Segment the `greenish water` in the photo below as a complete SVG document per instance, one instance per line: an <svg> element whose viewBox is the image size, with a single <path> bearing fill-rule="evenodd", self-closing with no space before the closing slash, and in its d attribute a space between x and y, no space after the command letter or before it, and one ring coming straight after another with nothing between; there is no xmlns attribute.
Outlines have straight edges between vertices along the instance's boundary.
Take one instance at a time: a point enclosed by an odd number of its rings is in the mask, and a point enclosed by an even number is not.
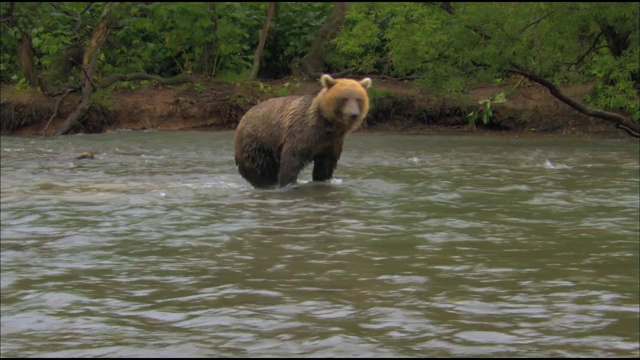
<svg viewBox="0 0 640 360"><path fill-rule="evenodd" d="M514 138L486 136L417 136L356 134L349 138L331 184L309 184L310 168L300 176L302 185L292 191L256 191L238 175L233 162L233 132L123 132L50 138L1 137L1 353L3 357L452 357L639 357L639 142L630 140ZM95 153L95 160L72 159L87 149Z"/></svg>

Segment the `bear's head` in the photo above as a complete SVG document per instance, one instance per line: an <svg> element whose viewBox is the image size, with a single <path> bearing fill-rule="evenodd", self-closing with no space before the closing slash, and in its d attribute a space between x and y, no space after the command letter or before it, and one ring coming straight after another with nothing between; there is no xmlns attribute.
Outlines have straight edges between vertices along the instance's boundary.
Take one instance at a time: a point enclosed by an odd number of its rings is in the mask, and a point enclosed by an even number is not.
<svg viewBox="0 0 640 360"><path fill-rule="evenodd" d="M367 90L371 85L371 78L366 78L359 81L344 78L334 79L329 75L325 74L321 76L320 81L323 87L317 97L318 108L322 116L339 124L346 128L347 132L357 129L363 121L367 114L369 109L369 99Z"/></svg>

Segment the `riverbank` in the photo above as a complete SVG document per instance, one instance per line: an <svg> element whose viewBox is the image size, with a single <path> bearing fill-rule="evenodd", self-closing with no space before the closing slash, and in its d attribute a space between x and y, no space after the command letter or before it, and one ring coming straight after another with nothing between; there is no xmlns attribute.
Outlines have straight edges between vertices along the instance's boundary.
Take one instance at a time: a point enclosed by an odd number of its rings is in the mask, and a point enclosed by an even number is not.
<svg viewBox="0 0 640 360"><path fill-rule="evenodd" d="M500 84L480 84L472 87L463 95L433 94L408 82L374 78L370 93L371 110L361 131L416 133L498 133L506 135L521 135L530 134L624 138L629 137L608 122L583 115L557 100L542 86L518 78L510 79ZM70 133L97 133L119 130L202 130L209 131L234 129L242 115L253 105L272 97L314 93L320 89L318 82L289 79L255 82L232 83L200 78L196 82L173 86L159 86L149 82L121 83L116 89L94 93L94 102L85 119ZM2 135L53 135L80 101L80 93L71 94L58 104L59 97L52 98L36 90L20 89L8 84L1 84L0 114ZM486 125L480 118L470 125L468 115L484 107L477 102L497 96L502 92L509 93L504 103L491 103L492 117ZM590 84L562 88L563 92L572 98L581 99L590 91Z"/></svg>

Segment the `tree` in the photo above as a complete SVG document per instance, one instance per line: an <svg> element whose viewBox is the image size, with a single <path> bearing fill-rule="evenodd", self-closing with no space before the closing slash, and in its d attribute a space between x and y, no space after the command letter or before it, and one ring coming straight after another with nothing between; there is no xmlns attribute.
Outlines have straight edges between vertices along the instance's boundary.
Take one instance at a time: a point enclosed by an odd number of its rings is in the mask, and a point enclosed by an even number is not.
<svg viewBox="0 0 640 360"><path fill-rule="evenodd" d="M637 78L639 49L639 5L635 3L467 3L429 2L424 3L364 3L356 5L348 15L345 27L334 43L344 66L359 66L365 71L385 71L394 76L413 76L424 85L437 89L461 92L470 83L499 81L517 73L548 88L560 101L587 115L609 121L637 138L640 115L637 86L632 79ZM594 93L585 99L570 99L561 92L560 85L581 82L594 83ZM383 70L377 67L375 58L386 57L391 61Z"/></svg>
<svg viewBox="0 0 640 360"><path fill-rule="evenodd" d="M304 57L315 40L317 31L323 26L335 6L333 3L313 2L286 2L277 4L276 13L272 19L263 54L258 76L266 78L278 78L290 75L292 71L292 64Z"/></svg>
<svg viewBox="0 0 640 360"><path fill-rule="evenodd" d="M319 78L325 68L324 61L330 50L331 46L331 41L337 37L345 21L347 12L350 5L348 2L336 2L333 10L322 27L317 32L314 40L305 56L293 64L292 71L295 74L305 75L312 78Z"/></svg>
<svg viewBox="0 0 640 360"><path fill-rule="evenodd" d="M62 135L68 133L75 124L80 119L86 114L87 110L90 106L91 95L96 88L93 77L96 67L96 65L101 48L105 42L111 30L112 21L111 16L111 9L115 4L110 2L106 4L101 16L89 40L89 43L84 52L82 64L82 69L84 73L84 79L82 87L82 98L76 110L72 112L57 131L55 135Z"/></svg>
<svg viewBox="0 0 640 360"><path fill-rule="evenodd" d="M262 57L262 52L264 48L266 41L272 17L273 17L276 11L276 2L269 2L266 18L261 32L260 37L259 43L256 49L254 57L253 64L248 80L255 80L258 74L260 66L260 62Z"/></svg>
<svg viewBox="0 0 640 360"><path fill-rule="evenodd" d="M4 23L8 27L7 31L12 31L16 42L16 51L20 66L21 71L27 84L32 85L36 85L36 75L34 59L34 52L32 38L29 29L31 23L27 14L33 7L34 3L28 4L12 2L2 3L2 11L1 20L4 28Z"/></svg>

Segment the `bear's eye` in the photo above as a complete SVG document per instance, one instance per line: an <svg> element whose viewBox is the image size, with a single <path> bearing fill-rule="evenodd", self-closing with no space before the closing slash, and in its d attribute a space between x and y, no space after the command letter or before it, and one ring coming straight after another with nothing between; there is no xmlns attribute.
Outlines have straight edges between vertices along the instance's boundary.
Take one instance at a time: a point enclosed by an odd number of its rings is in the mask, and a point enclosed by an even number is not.
<svg viewBox="0 0 640 360"><path fill-rule="evenodd" d="M360 108L362 108L363 104L363 99L360 98L356 99L356 100Z"/></svg>

